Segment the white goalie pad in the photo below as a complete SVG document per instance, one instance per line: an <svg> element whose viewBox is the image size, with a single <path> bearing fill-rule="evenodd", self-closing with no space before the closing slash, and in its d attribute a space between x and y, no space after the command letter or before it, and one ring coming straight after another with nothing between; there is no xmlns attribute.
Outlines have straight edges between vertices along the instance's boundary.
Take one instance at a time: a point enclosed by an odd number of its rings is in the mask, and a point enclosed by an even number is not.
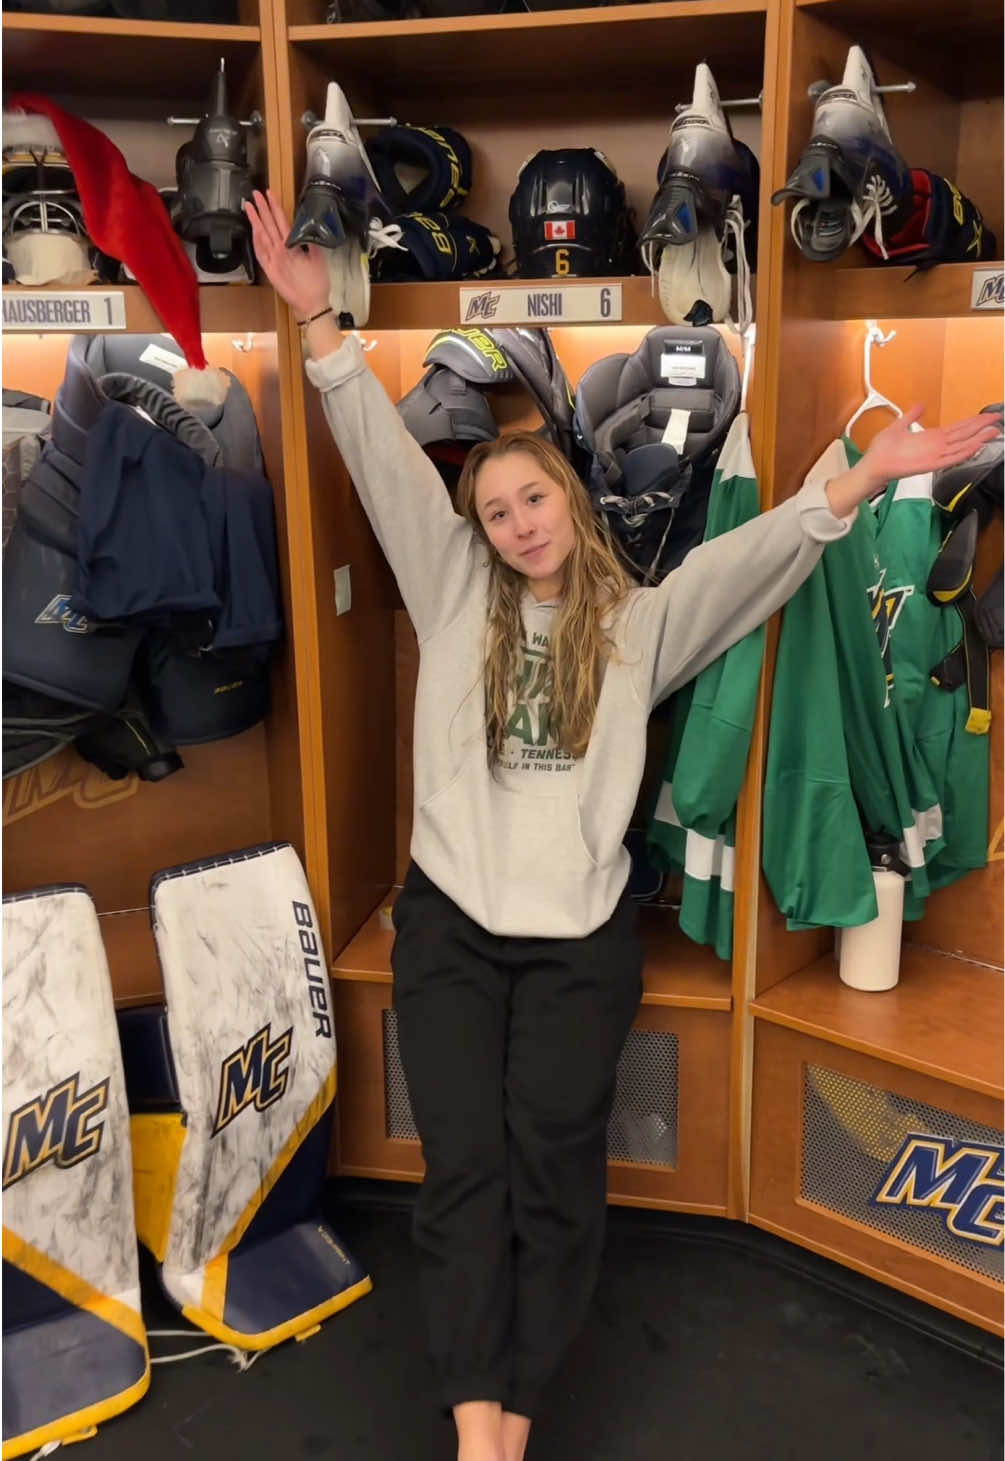
<svg viewBox="0 0 1005 1461"><path fill-rule="evenodd" d="M129 1117L108 968L94 903L83 886L60 886L3 898L3 1458L23 1455L49 1442L78 1439L140 1399L149 1385L149 1360L141 1307L132 1195Z"/></svg>
<svg viewBox="0 0 1005 1461"><path fill-rule="evenodd" d="M166 994L167 1030L179 1111L133 1115L139 1233L161 1262L163 1286L187 1317L218 1338L249 1349L267 1348L292 1335L301 1335L369 1290L372 1283L320 1216L319 1202L329 1151L336 1059L328 974L308 885L296 852L287 844L272 844L160 872L152 879L152 916Z"/></svg>

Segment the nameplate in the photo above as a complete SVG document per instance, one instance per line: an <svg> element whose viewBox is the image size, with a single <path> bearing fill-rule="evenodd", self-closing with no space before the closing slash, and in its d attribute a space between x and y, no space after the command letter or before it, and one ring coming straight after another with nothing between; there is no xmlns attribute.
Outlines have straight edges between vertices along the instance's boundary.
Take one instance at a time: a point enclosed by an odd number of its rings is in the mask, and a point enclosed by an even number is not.
<svg viewBox="0 0 1005 1461"><path fill-rule="evenodd" d="M621 321L622 315L622 285L564 284L543 281L536 284L471 287L461 287L459 291L459 317L461 325L482 324L553 324Z"/></svg>
<svg viewBox="0 0 1005 1461"><path fill-rule="evenodd" d="M4 290L2 298L3 329L10 331L47 332L103 332L126 329L126 310L123 291L84 290L80 291L29 290Z"/></svg>

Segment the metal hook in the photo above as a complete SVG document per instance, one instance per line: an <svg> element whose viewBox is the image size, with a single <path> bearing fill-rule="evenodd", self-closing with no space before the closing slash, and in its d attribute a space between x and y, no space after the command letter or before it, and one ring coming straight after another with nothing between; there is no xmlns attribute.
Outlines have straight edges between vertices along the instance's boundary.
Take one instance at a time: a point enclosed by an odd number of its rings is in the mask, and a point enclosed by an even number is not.
<svg viewBox="0 0 1005 1461"><path fill-rule="evenodd" d="M363 337L359 330L353 330L352 334L360 343L363 352L369 352L376 348L379 342L375 337L368 340Z"/></svg>
<svg viewBox="0 0 1005 1461"><path fill-rule="evenodd" d="M232 339L231 343L233 348L242 353L250 353L253 349L253 343L252 332L248 330L243 341L238 339Z"/></svg>
<svg viewBox="0 0 1005 1461"><path fill-rule="evenodd" d="M908 81L903 83L880 85L875 86L875 91L880 94L897 93L913 93L917 88L915 81ZM830 89L835 83L823 80L819 80L810 84L807 89L807 93L811 100L815 100L826 91Z"/></svg>
<svg viewBox="0 0 1005 1461"><path fill-rule="evenodd" d="M724 109L744 107L762 107L763 92L759 92L756 96L724 100L720 100L720 106ZM680 113L690 109L692 103L677 103L674 107L674 113Z"/></svg>
<svg viewBox="0 0 1005 1461"><path fill-rule="evenodd" d="M371 126L380 127L397 125L397 118L391 117L370 119L353 117L353 121L356 126ZM307 109L301 116L300 120L305 129L310 130L323 123L324 118Z"/></svg>

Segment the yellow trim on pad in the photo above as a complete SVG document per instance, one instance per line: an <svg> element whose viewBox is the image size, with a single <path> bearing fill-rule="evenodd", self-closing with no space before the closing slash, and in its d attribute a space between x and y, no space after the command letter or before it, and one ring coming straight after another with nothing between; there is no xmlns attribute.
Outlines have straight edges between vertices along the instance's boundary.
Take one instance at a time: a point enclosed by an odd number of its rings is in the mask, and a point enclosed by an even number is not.
<svg viewBox="0 0 1005 1461"><path fill-rule="evenodd" d="M56 1292L74 1306L94 1315L134 1340L147 1353L146 1330L140 1313L120 1301L102 1293L81 1276L63 1267L8 1228L2 1227L2 1253L3 1259Z"/></svg>
<svg viewBox="0 0 1005 1461"><path fill-rule="evenodd" d="M300 1336L304 1330L318 1327L323 1320L340 1311L371 1291L373 1286L371 1277L367 1276L355 1285L322 1304L272 1329L254 1335L242 1333L231 1328L210 1314L194 1306L182 1307L183 1316L215 1338L245 1350L266 1350L288 1339Z"/></svg>
<svg viewBox="0 0 1005 1461"><path fill-rule="evenodd" d="M2 1258L56 1292L74 1306L91 1314L136 1341L145 1356L144 1372L132 1385L119 1393L4 1442L0 1451L1 1461L10 1461L55 1440L65 1443L86 1439L98 1425L132 1406L146 1393L150 1382L150 1366L145 1328L140 1314L128 1305L102 1293L81 1277L64 1268L4 1226L2 1233Z"/></svg>
<svg viewBox="0 0 1005 1461"><path fill-rule="evenodd" d="M221 1255L233 1251L241 1240L264 1201L281 1176L304 1139L317 1123L334 1100L336 1075L334 1066L328 1076L289 1137L247 1207L222 1244Z"/></svg>

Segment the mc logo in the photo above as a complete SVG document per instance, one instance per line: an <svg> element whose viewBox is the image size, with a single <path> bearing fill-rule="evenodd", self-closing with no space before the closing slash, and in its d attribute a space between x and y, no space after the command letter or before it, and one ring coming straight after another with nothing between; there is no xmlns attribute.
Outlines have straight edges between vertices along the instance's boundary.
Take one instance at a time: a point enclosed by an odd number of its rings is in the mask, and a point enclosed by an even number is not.
<svg viewBox="0 0 1005 1461"><path fill-rule="evenodd" d="M959 1238L993 1247L1002 1247L1005 1242L1005 1152L1002 1147L961 1141L931 1135L909 1134L871 1201L875 1204L930 1208L940 1211L948 1231Z"/></svg>
<svg viewBox="0 0 1005 1461"><path fill-rule="evenodd" d="M73 1166L95 1154L100 1147L104 1124L95 1120L107 1110L109 1078L104 1079L82 1093L78 1091L79 1071L15 1110L10 1117L5 1146L2 1184L4 1189L50 1161L64 1169Z"/></svg>
<svg viewBox="0 0 1005 1461"><path fill-rule="evenodd" d="M272 1042L270 1022L222 1061L217 1111L212 1132L213 1137L251 1104L261 1113L281 1098L287 1087L289 1072L286 1063L290 1054L293 1030L292 1025Z"/></svg>
<svg viewBox="0 0 1005 1461"><path fill-rule="evenodd" d="M488 290L469 298L464 318L468 321L476 319L491 319L495 317L502 295L497 291Z"/></svg>

